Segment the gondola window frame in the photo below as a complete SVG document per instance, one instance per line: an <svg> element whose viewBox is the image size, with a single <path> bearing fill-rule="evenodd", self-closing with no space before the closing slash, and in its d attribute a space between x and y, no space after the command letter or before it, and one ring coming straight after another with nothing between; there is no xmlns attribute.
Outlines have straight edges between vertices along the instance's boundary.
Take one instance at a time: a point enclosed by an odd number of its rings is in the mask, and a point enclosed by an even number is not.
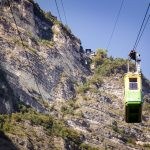
<svg viewBox="0 0 150 150"><path fill-rule="evenodd" d="M129 78L129 89L132 90L138 90L138 85L137 78Z"/></svg>

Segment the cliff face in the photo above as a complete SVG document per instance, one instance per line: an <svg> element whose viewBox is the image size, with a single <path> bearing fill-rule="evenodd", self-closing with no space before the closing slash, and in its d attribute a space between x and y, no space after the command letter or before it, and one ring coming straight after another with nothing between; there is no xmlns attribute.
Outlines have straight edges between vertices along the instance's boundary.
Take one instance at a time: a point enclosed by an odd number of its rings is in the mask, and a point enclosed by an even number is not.
<svg viewBox="0 0 150 150"><path fill-rule="evenodd" d="M11 3L12 11L18 27L19 32L23 41L23 46L18 34L18 33L9 5L3 1L0 13L0 65L1 71L7 82L9 88L13 94L12 98L7 99L7 105L5 99L2 99L3 103L1 107L2 108L10 107L9 111L13 111L14 107L13 106L14 98L15 100L19 99L37 109L38 111L45 112L48 110L42 105L58 100L67 100L72 99L75 95L74 82L82 82L84 77L83 76L90 73L86 67L84 63L83 52L80 41L65 28L55 17L50 14L47 14L42 11L37 4L32 1L24 0L13 0ZM6 111L1 110L4 114Z"/></svg>

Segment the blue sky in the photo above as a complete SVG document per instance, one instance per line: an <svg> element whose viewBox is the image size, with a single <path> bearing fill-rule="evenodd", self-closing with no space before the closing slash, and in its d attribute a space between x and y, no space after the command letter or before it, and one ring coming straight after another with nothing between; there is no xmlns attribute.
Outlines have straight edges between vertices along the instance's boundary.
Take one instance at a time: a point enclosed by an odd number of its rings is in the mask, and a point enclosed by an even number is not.
<svg viewBox="0 0 150 150"><path fill-rule="evenodd" d="M62 0L65 8L68 24L72 31L81 41L84 49L91 48L94 52L98 48L106 49L108 41L110 37L115 21L118 12L121 4L122 0ZM150 0L124 0L124 3L112 40L108 49L109 56L127 58L128 54L133 47L146 10ZM142 63L142 70L145 76L150 80L150 21L149 21L146 28L138 47L137 50L141 55ZM56 10L55 0L35 0L45 11L51 11L54 16L58 16L57 9ZM57 0L59 7L61 16L64 23L65 23L65 20L61 5L60 0ZM150 10L149 13L150 15Z"/></svg>

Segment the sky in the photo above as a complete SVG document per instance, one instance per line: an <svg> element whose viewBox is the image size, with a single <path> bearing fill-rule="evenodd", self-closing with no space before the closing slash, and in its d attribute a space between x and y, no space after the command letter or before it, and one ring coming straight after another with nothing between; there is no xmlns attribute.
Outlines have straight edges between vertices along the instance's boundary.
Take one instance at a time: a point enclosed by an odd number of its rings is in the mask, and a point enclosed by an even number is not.
<svg viewBox="0 0 150 150"><path fill-rule="evenodd" d="M108 44L109 39L111 35L115 22L122 0L62 0L65 9L68 25L73 33L81 40L84 49L89 48L94 51L98 48L106 49ZM128 54L133 48L135 42L147 8L150 0L124 0L123 6L112 38L111 42L108 48L108 55L113 57L128 58ZM137 52L141 54L141 60L142 58L141 66L143 74L150 80L150 19L143 34L143 35L137 48ZM53 15L59 17L56 6L55 0L34 0L39 4L42 9L46 11L50 11ZM61 3L61 0L57 0L60 13L63 23L66 24L64 15ZM148 13L150 15L150 9Z"/></svg>

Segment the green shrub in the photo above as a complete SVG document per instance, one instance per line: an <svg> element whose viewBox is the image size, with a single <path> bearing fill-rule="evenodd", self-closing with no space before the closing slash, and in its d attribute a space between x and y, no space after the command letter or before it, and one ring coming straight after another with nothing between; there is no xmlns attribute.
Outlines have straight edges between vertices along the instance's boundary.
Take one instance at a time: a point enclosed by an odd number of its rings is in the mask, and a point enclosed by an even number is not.
<svg viewBox="0 0 150 150"><path fill-rule="evenodd" d="M118 132L118 127L113 125L112 124L112 129L116 132Z"/></svg>
<svg viewBox="0 0 150 150"><path fill-rule="evenodd" d="M99 93L99 90L96 88L90 88L90 92L95 93Z"/></svg>
<svg viewBox="0 0 150 150"><path fill-rule="evenodd" d="M95 70L95 74L101 75L104 76L111 76L112 74L116 74L118 73L123 74L127 72L127 60L122 59L120 58L112 59L112 60L108 58L104 59L104 60L102 64L97 66ZM134 64L132 63L130 63L130 71L134 71Z"/></svg>
<svg viewBox="0 0 150 150"><path fill-rule="evenodd" d="M26 105L22 102L19 102L18 104L18 108L21 113L26 113L30 111L31 111L32 108L30 107L32 106Z"/></svg>
<svg viewBox="0 0 150 150"><path fill-rule="evenodd" d="M99 49L97 49L96 54L97 55L93 58L93 62L95 65L96 66L103 64L104 59L107 57L107 50Z"/></svg>
<svg viewBox="0 0 150 150"><path fill-rule="evenodd" d="M136 139L133 137L129 137L127 141L130 145L131 144L135 145L136 143Z"/></svg>
<svg viewBox="0 0 150 150"><path fill-rule="evenodd" d="M68 106L63 106L61 107L61 111L64 115L68 114L72 114L73 116L74 113L73 108Z"/></svg>
<svg viewBox="0 0 150 150"><path fill-rule="evenodd" d="M80 149L83 150L99 150L99 148L95 148L90 146L90 145L83 143L80 145Z"/></svg>
<svg viewBox="0 0 150 150"><path fill-rule="evenodd" d="M86 93L90 88L90 84L88 83L87 83L83 84L83 85L78 87L77 92L83 94L81 93Z"/></svg>
<svg viewBox="0 0 150 150"><path fill-rule="evenodd" d="M123 129L119 129L118 132L121 136L124 136L125 134L125 130Z"/></svg>
<svg viewBox="0 0 150 150"><path fill-rule="evenodd" d="M79 134L75 131L71 129L67 128L63 128L61 131L61 136L65 139L66 138L75 143L75 144L79 144L78 145L82 143L80 138L80 134Z"/></svg>
<svg viewBox="0 0 150 150"><path fill-rule="evenodd" d="M51 123L53 120L50 116L38 113L39 114L35 113L32 112L30 113L25 114L25 119L29 120L30 121L32 125L43 125L41 126L47 127L47 124L53 124Z"/></svg>
<svg viewBox="0 0 150 150"><path fill-rule="evenodd" d="M150 112L150 103L146 102L146 98L144 98L144 102L145 102L143 106L143 110L147 112Z"/></svg>
<svg viewBox="0 0 150 150"><path fill-rule="evenodd" d="M150 148L150 144L147 143L147 144L142 145L147 148Z"/></svg>
<svg viewBox="0 0 150 150"><path fill-rule="evenodd" d="M22 115L18 113L13 113L11 117L11 119L17 122L21 122L22 120Z"/></svg>
<svg viewBox="0 0 150 150"><path fill-rule="evenodd" d="M97 75L95 75L89 80L90 84L93 84L101 86L103 84L103 80L101 76Z"/></svg>
<svg viewBox="0 0 150 150"><path fill-rule="evenodd" d="M40 39L37 41L41 44L49 47L52 48L54 47L54 41L45 40L41 39Z"/></svg>
<svg viewBox="0 0 150 150"><path fill-rule="evenodd" d="M0 130L3 129L3 125L5 121L4 116L2 115L0 115Z"/></svg>
<svg viewBox="0 0 150 150"><path fill-rule="evenodd" d="M57 22L58 24L57 19L57 18L50 13L52 12L47 12L45 13L44 11L44 14L46 18L47 19L55 24Z"/></svg>
<svg viewBox="0 0 150 150"><path fill-rule="evenodd" d="M82 98L86 101L90 100L90 98L88 96L84 95L82 95Z"/></svg>
<svg viewBox="0 0 150 150"><path fill-rule="evenodd" d="M68 101L68 105L73 108L73 110L80 108L79 107L79 105L77 104L75 99L70 100Z"/></svg>
<svg viewBox="0 0 150 150"><path fill-rule="evenodd" d="M12 133L13 130L14 132L14 125L12 124L7 120L6 119L3 125L3 130L7 132Z"/></svg>

